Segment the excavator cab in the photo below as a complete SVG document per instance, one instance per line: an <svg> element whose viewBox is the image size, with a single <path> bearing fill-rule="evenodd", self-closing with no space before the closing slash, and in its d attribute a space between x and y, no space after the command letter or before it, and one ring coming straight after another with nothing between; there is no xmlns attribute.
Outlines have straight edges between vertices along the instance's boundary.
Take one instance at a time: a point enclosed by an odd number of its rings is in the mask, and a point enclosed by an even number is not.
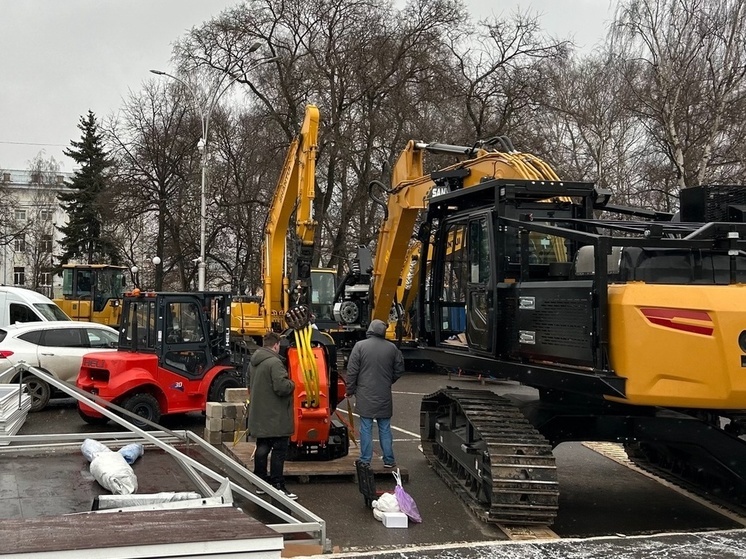
<svg viewBox="0 0 746 559"><path fill-rule="evenodd" d="M545 220L554 224L580 217L591 209L564 200L547 198L519 180L503 186L493 180L490 189L478 187L433 198L430 203L429 216L424 228L434 233L431 239L423 236L432 246L424 245L433 254L428 263L428 275L422 278L428 289L421 285L422 293L429 294L423 304L425 333L433 345L461 346L477 353L497 356L504 348L505 338L495 318L504 293L522 281L549 281L562 278L567 279L571 267L570 254L575 247L549 230L541 230L538 224ZM584 190L589 197L594 191L589 183ZM501 193L497 205L493 189ZM529 229L527 224L533 224L535 229Z"/></svg>
<svg viewBox="0 0 746 559"><path fill-rule="evenodd" d="M62 273L63 277L62 298L54 300L73 320L91 321L116 327L119 323L121 312L121 303L126 282L126 268L112 265L93 265L65 264Z"/></svg>
<svg viewBox="0 0 746 559"><path fill-rule="evenodd" d="M333 310L336 287L336 271L332 269L322 269L320 268L311 270L310 302L310 307L313 318L318 328L325 330L336 326Z"/></svg>

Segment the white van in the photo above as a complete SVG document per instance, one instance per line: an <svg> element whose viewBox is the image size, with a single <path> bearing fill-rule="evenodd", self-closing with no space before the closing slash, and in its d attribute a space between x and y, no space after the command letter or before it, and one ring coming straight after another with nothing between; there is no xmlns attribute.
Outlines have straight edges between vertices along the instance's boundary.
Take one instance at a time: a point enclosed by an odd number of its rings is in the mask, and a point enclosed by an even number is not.
<svg viewBox="0 0 746 559"><path fill-rule="evenodd" d="M48 321L71 320L69 316L64 313L61 308L48 298L32 290L21 287L0 285L0 327L6 326L17 323L23 323L39 321Z"/></svg>

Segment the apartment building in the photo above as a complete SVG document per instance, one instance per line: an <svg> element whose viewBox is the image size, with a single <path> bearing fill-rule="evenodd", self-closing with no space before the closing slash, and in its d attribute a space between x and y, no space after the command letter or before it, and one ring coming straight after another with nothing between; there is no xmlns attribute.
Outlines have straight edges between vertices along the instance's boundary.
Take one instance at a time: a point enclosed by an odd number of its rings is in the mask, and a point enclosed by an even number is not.
<svg viewBox="0 0 746 559"><path fill-rule="evenodd" d="M22 286L34 289L50 297L58 294L61 289L62 276L55 276L52 271L54 264L53 255L60 252L59 243L63 235L56 229L67 222L66 212L62 209L56 196L59 192L67 189L64 182L72 180L72 173L55 173L12 170L0 170L0 198L3 202L2 221L0 232L0 284Z"/></svg>

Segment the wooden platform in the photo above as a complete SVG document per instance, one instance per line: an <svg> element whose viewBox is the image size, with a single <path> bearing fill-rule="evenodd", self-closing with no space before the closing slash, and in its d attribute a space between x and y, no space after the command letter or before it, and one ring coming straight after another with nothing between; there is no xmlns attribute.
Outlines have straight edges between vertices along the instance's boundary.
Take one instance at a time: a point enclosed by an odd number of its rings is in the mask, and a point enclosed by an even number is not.
<svg viewBox="0 0 746 559"><path fill-rule="evenodd" d="M356 474L355 462L359 457L359 448L352 446L347 456L338 459L327 461L286 461L284 469L284 474L286 478L295 480L301 483L311 482L313 478L332 477L349 477L353 482ZM248 469L253 471L253 461L252 457L255 449L255 442L240 442L235 445L229 442L223 442L223 450L230 455ZM392 470L385 468L380 457L374 454L371 468L376 476L388 476L393 480ZM399 466L399 470L403 483L409 480L408 472L406 468Z"/></svg>
<svg viewBox="0 0 746 559"><path fill-rule="evenodd" d="M283 536L234 507L186 509L111 513L97 513L23 519L0 519L0 538L3 555L78 559L106 557L196 557L203 556L280 558L283 547Z"/></svg>

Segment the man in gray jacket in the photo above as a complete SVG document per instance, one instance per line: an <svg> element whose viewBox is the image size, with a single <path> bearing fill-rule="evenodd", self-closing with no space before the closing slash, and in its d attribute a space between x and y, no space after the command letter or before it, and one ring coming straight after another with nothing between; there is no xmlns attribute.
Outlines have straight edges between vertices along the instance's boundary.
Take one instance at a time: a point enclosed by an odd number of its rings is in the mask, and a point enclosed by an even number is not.
<svg viewBox="0 0 746 559"><path fill-rule="evenodd" d="M293 395L295 384L288 376L288 372L279 355L280 336L273 331L263 337L263 347L256 350L250 360L250 399L248 425L248 433L256 438L256 451L254 457L254 473L294 500L298 497L286 489L283 471L289 445L289 438L294 432L293 409ZM267 473L267 461L271 451L269 477Z"/></svg>
<svg viewBox="0 0 746 559"><path fill-rule="evenodd" d="M355 410L360 418L360 444L361 448L360 461L370 464L373 452L372 435L372 425L375 418L377 424L380 444L383 455L384 467L393 469L396 465L393 449L393 437L391 431L391 419L393 412L392 385L404 374L404 361L401 351L391 342L385 339L386 325L383 321L376 319L371 322L367 331L367 339L356 343L351 352L347 368L346 389L346 397L356 396Z"/></svg>

